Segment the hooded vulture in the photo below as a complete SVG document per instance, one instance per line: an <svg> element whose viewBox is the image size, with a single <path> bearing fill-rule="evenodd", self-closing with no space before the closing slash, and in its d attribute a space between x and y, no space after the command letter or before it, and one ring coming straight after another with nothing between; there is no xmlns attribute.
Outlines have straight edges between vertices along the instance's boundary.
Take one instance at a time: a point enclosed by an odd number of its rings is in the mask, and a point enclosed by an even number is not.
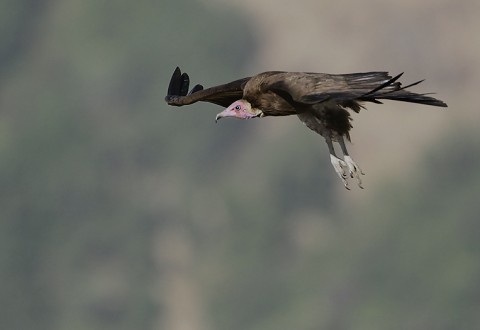
<svg viewBox="0 0 480 330"><path fill-rule="evenodd" d="M373 72L342 74L334 74L299 72L269 71L221 85L204 89L202 85L195 85L189 92L189 76L177 67L172 75L165 100L171 106L184 106L200 101L213 103L225 108L222 112L218 113L215 120L227 117L243 119L296 115L307 127L324 137L329 150L331 162L335 171L348 190L347 174L356 180L362 189L360 174L364 174L356 163L350 156L345 145L345 139L350 140L351 118L348 109L357 113L363 108L363 102L382 104L381 100L391 100L416 103L447 108L447 104L426 94L419 94L406 90L424 81L423 80L404 86L398 81L402 74L392 77L386 72ZM344 159L339 158L334 149L333 142L339 143Z"/></svg>

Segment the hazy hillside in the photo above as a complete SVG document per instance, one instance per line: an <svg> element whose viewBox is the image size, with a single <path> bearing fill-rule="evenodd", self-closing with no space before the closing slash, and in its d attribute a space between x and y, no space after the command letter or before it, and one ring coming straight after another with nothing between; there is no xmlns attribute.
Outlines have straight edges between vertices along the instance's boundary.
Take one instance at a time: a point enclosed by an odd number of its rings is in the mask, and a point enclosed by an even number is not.
<svg viewBox="0 0 480 330"><path fill-rule="evenodd" d="M226 4L217 0L187 1L7 1L0 5L0 293L0 328L5 329L448 329L477 329L480 325L477 281L480 276L479 214L480 174L478 111L473 100L479 81L480 45L476 43L480 8L476 0L452 4L446 1L406 2L301 1L297 2L237 1ZM221 108L211 105L196 105L185 108L169 108L163 100L170 75L177 64L191 75L192 82L208 85L270 69L342 72L374 70L405 71L406 80L428 79L417 90L436 93L450 105L447 110L389 102L355 115L352 152L366 173L364 190L345 191L331 168L325 143L293 117L214 123L214 116Z"/></svg>

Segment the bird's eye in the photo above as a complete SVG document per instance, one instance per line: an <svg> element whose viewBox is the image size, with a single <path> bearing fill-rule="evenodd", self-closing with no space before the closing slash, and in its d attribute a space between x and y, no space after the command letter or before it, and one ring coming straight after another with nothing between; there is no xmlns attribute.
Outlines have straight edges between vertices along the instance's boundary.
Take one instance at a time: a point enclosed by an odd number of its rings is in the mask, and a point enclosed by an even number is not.
<svg viewBox="0 0 480 330"><path fill-rule="evenodd" d="M235 110L240 110L241 109L240 105L237 105L235 108Z"/></svg>

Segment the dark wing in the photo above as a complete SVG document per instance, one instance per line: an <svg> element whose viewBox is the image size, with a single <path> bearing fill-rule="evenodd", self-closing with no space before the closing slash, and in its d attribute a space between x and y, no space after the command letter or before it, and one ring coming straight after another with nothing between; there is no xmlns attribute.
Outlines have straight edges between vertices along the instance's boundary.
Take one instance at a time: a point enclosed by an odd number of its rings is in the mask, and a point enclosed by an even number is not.
<svg viewBox="0 0 480 330"><path fill-rule="evenodd" d="M302 104L311 105L328 101L332 101L341 106L350 108L358 113L361 107L358 102L365 102L381 103L379 99L386 99L424 104L444 107L448 106L443 102L425 94L419 94L407 91L405 89L414 86L424 81L419 81L404 87L397 80L401 77L403 73L392 78L387 72L368 72L364 73L359 73L335 75L315 73L282 73L283 77L276 77L276 79L271 79L269 84L266 88L280 95L293 104L297 103Z"/></svg>
<svg viewBox="0 0 480 330"><path fill-rule="evenodd" d="M205 89L204 90L202 85L195 85L188 93L189 85L189 76L185 73L182 74L179 68L177 67L174 72L170 81L167 94L165 100L169 105L178 106L188 105L199 101L210 102L225 107L242 98L244 85L250 78L244 78L225 84Z"/></svg>

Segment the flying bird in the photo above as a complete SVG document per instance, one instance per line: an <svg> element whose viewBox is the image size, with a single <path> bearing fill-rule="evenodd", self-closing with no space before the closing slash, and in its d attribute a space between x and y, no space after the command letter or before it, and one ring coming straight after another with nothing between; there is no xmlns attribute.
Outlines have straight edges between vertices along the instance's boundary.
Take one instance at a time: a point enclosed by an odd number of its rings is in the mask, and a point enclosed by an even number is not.
<svg viewBox="0 0 480 330"><path fill-rule="evenodd" d="M215 121L227 117L243 119L296 115L308 128L323 136L328 147L332 166L346 188L349 189L347 177L355 178L360 188L362 188L361 176L363 172L347 151L345 140L350 141L351 117L348 110L357 113L364 109L363 102L382 104L381 100L391 100L423 104L441 107L447 107L446 103L432 97L427 93L420 94L408 91L406 89L420 84L423 80L404 86L398 81L403 73L392 77L386 72L373 72L342 74L299 72L269 71L220 85L204 89L203 85L195 85L189 92L190 78L177 67L172 76L165 99L168 104L174 106L184 106L200 101L212 103L224 107L224 110L216 115ZM332 143L337 141L343 154L342 158L338 157Z"/></svg>

